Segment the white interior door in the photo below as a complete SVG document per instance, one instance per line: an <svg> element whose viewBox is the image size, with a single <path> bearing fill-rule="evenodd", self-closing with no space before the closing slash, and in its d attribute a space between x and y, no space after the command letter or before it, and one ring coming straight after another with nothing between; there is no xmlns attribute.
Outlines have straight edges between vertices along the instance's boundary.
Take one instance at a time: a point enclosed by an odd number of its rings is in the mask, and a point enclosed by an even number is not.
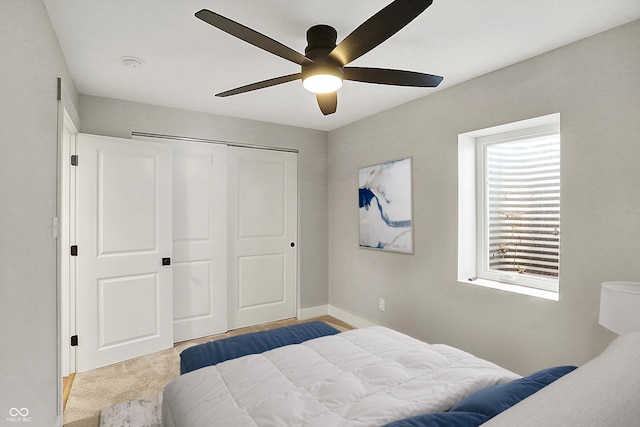
<svg viewBox="0 0 640 427"><path fill-rule="evenodd" d="M172 306L172 271L170 266L163 266L162 258L171 258L172 249L171 234L172 220L171 147L164 144L79 134L77 139L79 160L77 170L77 245L77 297L78 371L81 372L171 347L173 343Z"/></svg>
<svg viewBox="0 0 640 427"><path fill-rule="evenodd" d="M173 150L173 296L174 340L178 342L227 331L227 249L226 245L227 221L226 199L227 195L226 176L227 172L226 157L226 146L215 144L175 142L171 143Z"/></svg>
<svg viewBox="0 0 640 427"><path fill-rule="evenodd" d="M273 321L296 316L297 308L296 292L297 278L297 154L293 153L229 147L228 152L229 230L228 234L229 250L229 325L231 329Z"/></svg>

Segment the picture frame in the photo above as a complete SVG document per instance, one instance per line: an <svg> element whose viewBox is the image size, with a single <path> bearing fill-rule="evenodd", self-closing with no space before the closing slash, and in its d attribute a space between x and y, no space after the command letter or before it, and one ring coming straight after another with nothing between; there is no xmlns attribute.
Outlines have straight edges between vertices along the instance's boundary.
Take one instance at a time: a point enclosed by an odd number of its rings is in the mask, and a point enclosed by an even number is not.
<svg viewBox="0 0 640 427"><path fill-rule="evenodd" d="M359 200L359 244L360 248L408 254L413 254L413 225L412 218L413 214L412 175L412 157L407 157L357 169L358 170Z"/></svg>

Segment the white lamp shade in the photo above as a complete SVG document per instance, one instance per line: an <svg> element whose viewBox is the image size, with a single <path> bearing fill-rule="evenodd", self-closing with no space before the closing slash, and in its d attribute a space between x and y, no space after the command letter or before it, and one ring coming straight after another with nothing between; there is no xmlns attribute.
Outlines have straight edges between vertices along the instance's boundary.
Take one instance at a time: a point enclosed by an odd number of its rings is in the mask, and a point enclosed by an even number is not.
<svg viewBox="0 0 640 427"><path fill-rule="evenodd" d="M603 282L601 288L601 294L599 323L608 329L620 335L626 333L640 331L640 283L630 282Z"/></svg>

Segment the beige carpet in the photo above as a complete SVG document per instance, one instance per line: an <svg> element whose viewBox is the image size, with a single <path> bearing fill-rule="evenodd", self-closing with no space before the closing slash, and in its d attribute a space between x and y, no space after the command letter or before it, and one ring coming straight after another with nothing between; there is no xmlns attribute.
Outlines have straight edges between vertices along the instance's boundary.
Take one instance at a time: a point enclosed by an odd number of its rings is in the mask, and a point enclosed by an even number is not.
<svg viewBox="0 0 640 427"><path fill-rule="evenodd" d="M76 427L98 427L101 409L123 402L161 393L168 382L179 375L179 352L186 347L179 349L178 347L94 370L76 374L64 414L64 425Z"/></svg>
<svg viewBox="0 0 640 427"><path fill-rule="evenodd" d="M300 323L296 318L257 326L240 329L226 333L177 344L170 349L94 370L76 374L64 414L64 426L75 427L100 427L100 410L126 401L145 398L161 393L169 382L179 375L179 355L184 349L199 344L236 335ZM325 317L309 320L322 320L341 330L352 329L351 326L331 317Z"/></svg>

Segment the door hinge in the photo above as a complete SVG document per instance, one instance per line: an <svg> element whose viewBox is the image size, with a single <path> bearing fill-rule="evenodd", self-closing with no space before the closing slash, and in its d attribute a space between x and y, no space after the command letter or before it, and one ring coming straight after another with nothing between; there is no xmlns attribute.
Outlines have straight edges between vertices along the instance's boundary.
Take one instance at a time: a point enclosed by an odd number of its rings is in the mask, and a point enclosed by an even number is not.
<svg viewBox="0 0 640 427"><path fill-rule="evenodd" d="M78 155L71 155L71 165L74 166L78 166Z"/></svg>
<svg viewBox="0 0 640 427"><path fill-rule="evenodd" d="M78 335L74 335L70 337L70 345L73 346L78 346Z"/></svg>
<svg viewBox="0 0 640 427"><path fill-rule="evenodd" d="M73 256L78 256L78 246L76 245L72 245L70 248L70 255Z"/></svg>

